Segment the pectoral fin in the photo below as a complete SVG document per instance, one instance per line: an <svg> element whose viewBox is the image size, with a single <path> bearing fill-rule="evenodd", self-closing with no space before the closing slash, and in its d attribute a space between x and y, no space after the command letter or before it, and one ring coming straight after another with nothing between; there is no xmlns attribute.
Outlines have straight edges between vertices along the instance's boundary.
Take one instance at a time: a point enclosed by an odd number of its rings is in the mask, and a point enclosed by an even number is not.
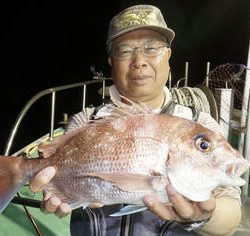
<svg viewBox="0 0 250 236"><path fill-rule="evenodd" d="M134 192L149 191L156 191L160 190L164 188L168 182L167 178L164 176L155 176L138 174L120 173L91 173L86 175L89 175L87 176L96 177L102 179L105 181L111 182L116 186L124 191Z"/></svg>

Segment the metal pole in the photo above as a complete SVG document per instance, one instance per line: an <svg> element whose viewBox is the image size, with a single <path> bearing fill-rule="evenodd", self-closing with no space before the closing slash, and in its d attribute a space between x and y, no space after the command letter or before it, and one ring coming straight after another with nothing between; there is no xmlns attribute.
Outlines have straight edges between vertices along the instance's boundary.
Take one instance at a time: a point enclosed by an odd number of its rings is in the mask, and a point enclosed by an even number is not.
<svg viewBox="0 0 250 236"><path fill-rule="evenodd" d="M209 80L210 66L210 62L207 62L206 73L206 78L205 83L206 81L206 87L209 87Z"/></svg>
<svg viewBox="0 0 250 236"><path fill-rule="evenodd" d="M52 92L51 101L51 113L50 128L50 140L54 139L53 138L54 127L55 117L55 106L56 92L54 91Z"/></svg>
<svg viewBox="0 0 250 236"><path fill-rule="evenodd" d="M84 84L83 87L83 99L82 106L82 110L84 110L86 106L86 84Z"/></svg>
<svg viewBox="0 0 250 236"><path fill-rule="evenodd" d="M250 160L250 110L250 95L249 97L250 91L250 45L250 41L249 39L249 44L248 57L246 75L244 89L243 99L242 106L241 123L241 127L245 127L246 124L246 129L245 138L243 133L241 133L239 145L239 149L240 151L244 150L243 155L246 159ZM249 177L250 173L248 168L248 171L243 174L244 180L245 178L246 183L242 188L242 195L248 195L249 183Z"/></svg>
<svg viewBox="0 0 250 236"><path fill-rule="evenodd" d="M188 62L185 62L185 82L184 86L187 87L188 83L188 64L189 66Z"/></svg>
<svg viewBox="0 0 250 236"><path fill-rule="evenodd" d="M105 80L103 80L102 87L102 103L104 103L105 93L105 89L106 85Z"/></svg>
<svg viewBox="0 0 250 236"><path fill-rule="evenodd" d="M246 159L250 161L250 113L250 98L248 101L248 111L246 123L246 132L244 142L244 151L243 155ZM246 183L242 188L242 194L244 195L248 195L249 181L249 175L250 173L248 168L248 171L244 173L243 178L245 179Z"/></svg>

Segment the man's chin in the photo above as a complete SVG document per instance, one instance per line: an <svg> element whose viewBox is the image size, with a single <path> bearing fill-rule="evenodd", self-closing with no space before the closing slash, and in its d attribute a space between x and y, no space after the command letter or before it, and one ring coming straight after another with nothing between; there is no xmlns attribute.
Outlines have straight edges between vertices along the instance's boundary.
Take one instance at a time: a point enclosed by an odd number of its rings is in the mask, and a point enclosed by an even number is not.
<svg viewBox="0 0 250 236"><path fill-rule="evenodd" d="M123 97L125 97L135 102L144 102L148 101L149 97L149 95L150 93L143 91L140 92L136 91L138 92L133 92L131 96L130 97L130 93L125 93L128 95Z"/></svg>

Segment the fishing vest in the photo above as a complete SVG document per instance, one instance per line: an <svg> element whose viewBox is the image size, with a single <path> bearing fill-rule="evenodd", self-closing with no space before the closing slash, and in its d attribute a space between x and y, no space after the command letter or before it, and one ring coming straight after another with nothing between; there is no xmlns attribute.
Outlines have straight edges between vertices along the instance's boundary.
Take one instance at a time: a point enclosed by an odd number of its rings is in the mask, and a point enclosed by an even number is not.
<svg viewBox="0 0 250 236"><path fill-rule="evenodd" d="M193 231L188 231L184 229L183 225L182 225L175 221L167 221L162 219L148 210L128 215L121 216L117 217L111 217L110 214L114 213L124 206L123 204L117 204L115 205L106 206L99 208L93 208L95 209L88 208L84 209L80 208L73 210L71 214L70 228L71 236L199 236L201 235Z"/></svg>
<svg viewBox="0 0 250 236"><path fill-rule="evenodd" d="M80 208L73 210L71 215L70 228L71 236L122 236L145 236L143 235L152 236L199 236L201 235L193 231L186 231L181 224L175 221L166 221L160 218L148 210L128 215L116 217L111 217L110 214L117 211L122 208L125 204L117 204L115 205L105 206L93 209L89 208L84 209ZM191 107L184 106L172 101L163 107L160 113L182 117L190 120L197 121L199 115L199 111ZM111 100L107 103L103 104L95 109L92 115L93 120L109 115L116 106Z"/></svg>

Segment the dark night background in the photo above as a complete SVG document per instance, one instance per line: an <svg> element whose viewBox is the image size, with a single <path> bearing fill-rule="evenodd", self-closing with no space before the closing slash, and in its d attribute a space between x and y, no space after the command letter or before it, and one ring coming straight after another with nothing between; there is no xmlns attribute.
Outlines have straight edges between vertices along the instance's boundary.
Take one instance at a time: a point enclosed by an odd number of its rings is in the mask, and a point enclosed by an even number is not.
<svg viewBox="0 0 250 236"><path fill-rule="evenodd" d="M229 62L247 64L247 59L249 43L250 23L250 0L211 0L207 1L193 0L129 1L79 1L9 1L1 4L1 68L1 86L0 153L3 153L9 132L17 116L27 101L38 92L47 88L77 82L91 80L90 65L94 65L97 71L101 71L106 77L110 76L110 70L106 58L105 43L109 20L120 10L133 4L142 3L152 3L160 8L169 26L176 31L176 36L172 46L172 57L170 62L173 80L175 81L184 76L185 61L189 61L189 76L190 86L200 83L205 77L207 60L211 62L211 69L221 64ZM45 103L38 104L38 108L31 110L31 114L23 124L19 136L15 141L14 148L19 148L40 136L48 132L48 116L50 109ZM62 112L74 113L80 110L79 94L74 94L66 99L59 101L60 105L66 105L58 113L57 122L61 120Z"/></svg>

